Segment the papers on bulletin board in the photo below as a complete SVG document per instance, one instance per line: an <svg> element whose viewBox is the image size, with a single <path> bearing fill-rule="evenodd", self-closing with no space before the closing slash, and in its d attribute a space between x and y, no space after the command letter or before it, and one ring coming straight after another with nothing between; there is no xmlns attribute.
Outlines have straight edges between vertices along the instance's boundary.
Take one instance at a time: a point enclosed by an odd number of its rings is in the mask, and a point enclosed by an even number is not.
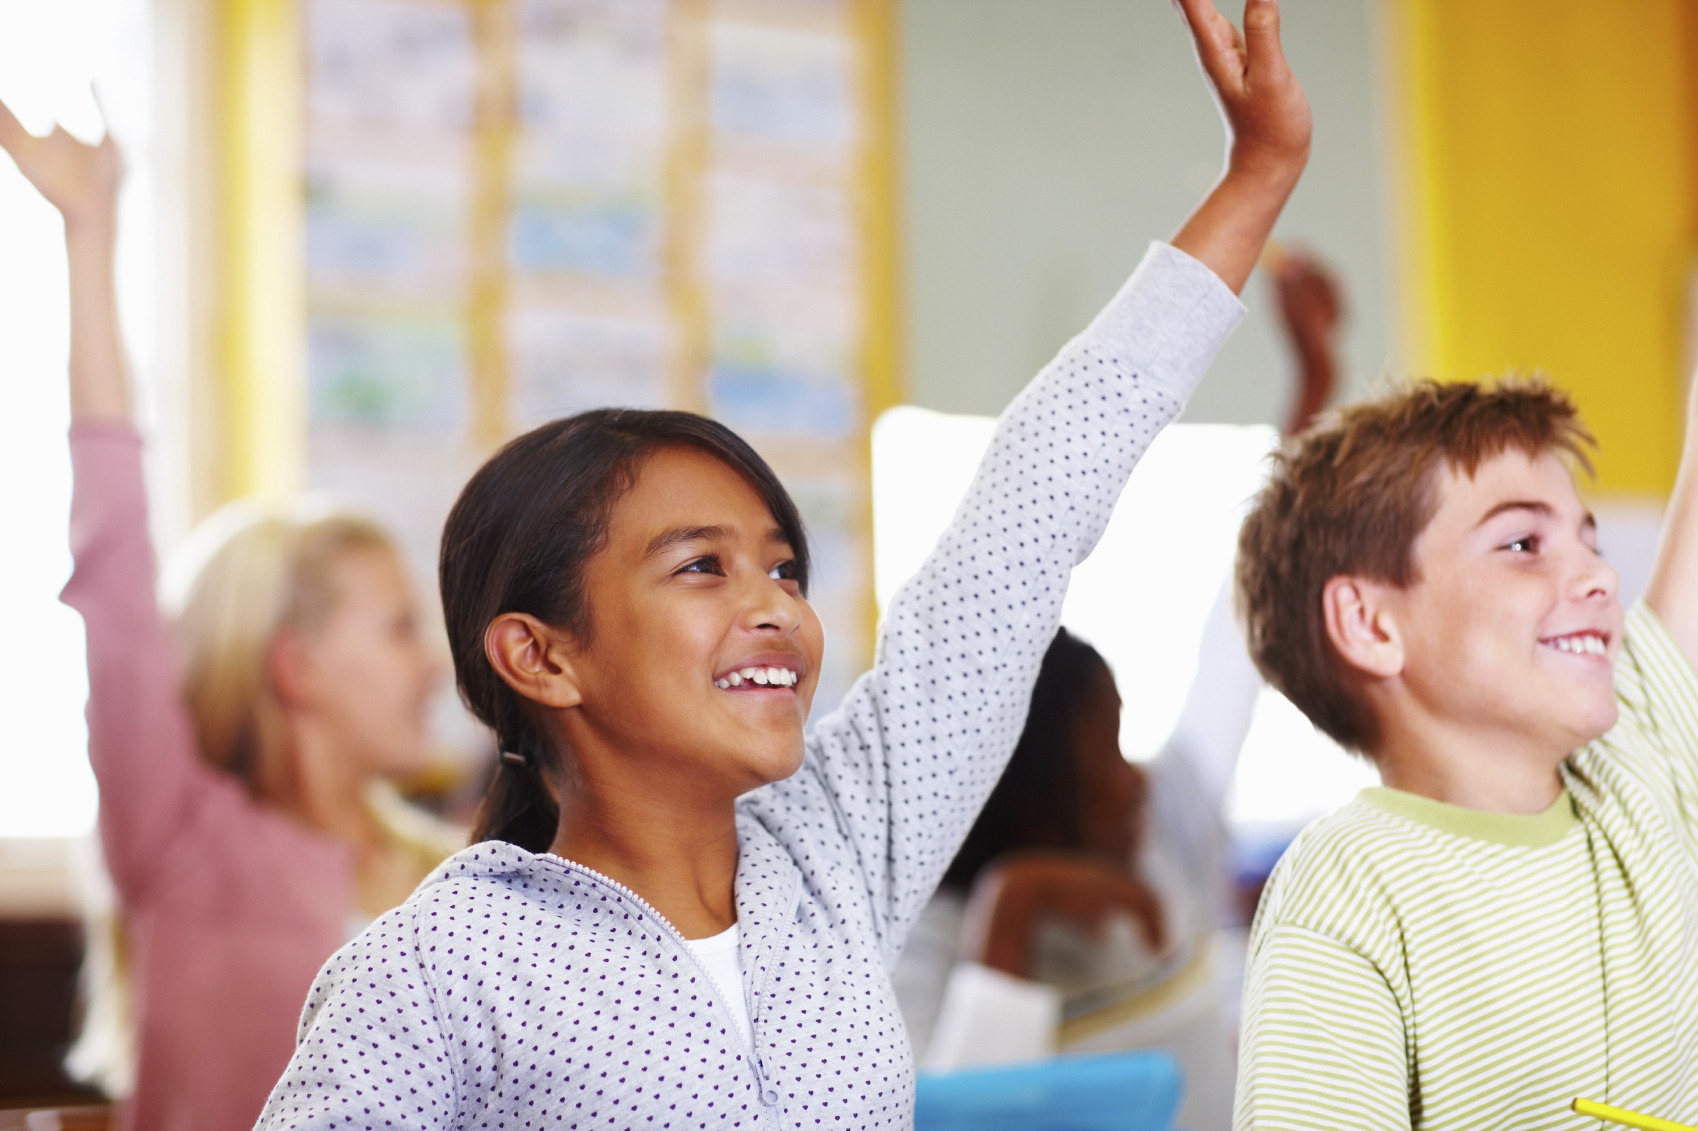
<svg viewBox="0 0 1698 1131"><path fill-rule="evenodd" d="M514 310L507 321L507 340L513 381L512 412L515 430L523 431L560 417L598 407L662 408L667 406L665 377L672 344L671 326L661 317L609 317L576 312L560 304L537 304Z"/></svg>
<svg viewBox="0 0 1698 1131"><path fill-rule="evenodd" d="M799 176L752 175L723 167L707 181L705 273L717 283L762 284L786 288L799 285L836 287L853 278L857 243L847 185L838 180Z"/></svg>
<svg viewBox="0 0 1698 1131"><path fill-rule="evenodd" d="M311 0L306 11L306 43L308 70L307 112L319 122L356 122L424 132L466 130L471 126L477 73L468 6L451 0Z"/></svg>
<svg viewBox="0 0 1698 1131"><path fill-rule="evenodd" d="M522 0L518 7L517 104L523 130L517 167L519 183L624 186L658 181L663 172L669 140L667 26L665 0Z"/></svg>
<svg viewBox="0 0 1698 1131"><path fill-rule="evenodd" d="M442 316L317 314L309 320L308 360L309 376L309 419L315 424L355 424L428 433L441 439L455 437L465 413L465 348L463 328L455 318Z"/></svg>
<svg viewBox="0 0 1698 1131"><path fill-rule="evenodd" d="M636 282L659 284L662 273L663 232L659 203L654 194L639 186L624 192L608 192L530 189L521 194L509 224L509 255L513 267L534 274L582 274Z"/></svg>
<svg viewBox="0 0 1698 1131"><path fill-rule="evenodd" d="M457 296L464 283L466 268L466 223L467 178L460 167L412 163L381 163L362 158L320 157L309 161L306 178L305 214L306 264L310 286L317 292L344 289L368 293L373 287L388 294L418 298Z"/></svg>
<svg viewBox="0 0 1698 1131"><path fill-rule="evenodd" d="M855 142L857 134L853 78L854 42L836 30L814 30L727 20L714 23L710 32L711 84L711 119L714 130L729 137L766 140L788 144L844 150Z"/></svg>

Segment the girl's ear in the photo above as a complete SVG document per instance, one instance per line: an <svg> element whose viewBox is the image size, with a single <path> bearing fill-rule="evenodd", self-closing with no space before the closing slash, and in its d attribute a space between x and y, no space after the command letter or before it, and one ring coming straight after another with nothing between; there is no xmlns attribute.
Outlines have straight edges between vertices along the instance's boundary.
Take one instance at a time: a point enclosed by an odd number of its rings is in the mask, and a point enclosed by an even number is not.
<svg viewBox="0 0 1698 1131"><path fill-rule="evenodd" d="M265 655L266 674L279 703L286 709L302 708L313 697L315 668L309 646L299 630L293 627L284 627L276 633L267 647Z"/></svg>
<svg viewBox="0 0 1698 1131"><path fill-rule="evenodd" d="M1387 679L1400 675L1404 662L1404 652L1395 619L1385 599L1387 586L1359 577L1340 575L1327 580L1322 593L1323 616L1329 640L1345 662L1367 675Z"/></svg>
<svg viewBox="0 0 1698 1131"><path fill-rule="evenodd" d="M528 614L504 613L491 622L485 634L485 654L497 674L520 695L546 707L564 709L581 705L582 698L573 661L576 641L572 634L555 628Z"/></svg>

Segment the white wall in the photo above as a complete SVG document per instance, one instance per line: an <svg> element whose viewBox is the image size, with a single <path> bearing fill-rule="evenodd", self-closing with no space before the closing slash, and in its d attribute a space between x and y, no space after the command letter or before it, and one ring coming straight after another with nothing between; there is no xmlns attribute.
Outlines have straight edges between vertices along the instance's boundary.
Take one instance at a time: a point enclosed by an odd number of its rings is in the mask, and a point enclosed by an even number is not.
<svg viewBox="0 0 1698 1131"><path fill-rule="evenodd" d="M1170 0L903 0L901 9L903 172L908 380L913 403L943 412L994 414L1114 292L1152 238L1169 237L1219 173L1224 136ZM1350 306L1345 369L1358 387L1384 373L1390 357L1372 0L1287 0L1283 22L1290 57L1315 109L1315 139L1311 164L1276 234L1314 248L1341 270ZM1193 401L1188 421L1274 423L1285 402L1290 364L1274 333L1269 297L1254 280L1245 298L1252 312Z"/></svg>

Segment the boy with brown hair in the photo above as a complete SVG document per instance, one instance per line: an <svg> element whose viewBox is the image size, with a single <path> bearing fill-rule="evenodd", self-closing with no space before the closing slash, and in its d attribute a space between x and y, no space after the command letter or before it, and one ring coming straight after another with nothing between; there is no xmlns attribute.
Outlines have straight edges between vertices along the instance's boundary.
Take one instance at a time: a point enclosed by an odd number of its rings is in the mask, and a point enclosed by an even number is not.
<svg viewBox="0 0 1698 1131"><path fill-rule="evenodd" d="M1239 1127L1572 1128L1586 1125L1568 1109L1576 1095L1684 1122L1698 1121L1698 633L1698 450L1692 427L1646 599L1625 614L1572 475L1594 443L1567 397L1540 382L1506 381L1493 386L1424 382L1330 416L1284 449L1241 534L1237 581L1253 657L1265 676L1329 735L1375 762L1384 783L1305 831L1282 860L1264 895L1251 940L1235 1124Z"/></svg>

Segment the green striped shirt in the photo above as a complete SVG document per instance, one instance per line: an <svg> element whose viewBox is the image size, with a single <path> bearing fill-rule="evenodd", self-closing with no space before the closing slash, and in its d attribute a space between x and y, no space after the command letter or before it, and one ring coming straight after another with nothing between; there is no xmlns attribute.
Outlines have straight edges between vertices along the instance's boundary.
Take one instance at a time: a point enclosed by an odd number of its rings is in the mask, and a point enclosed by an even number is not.
<svg viewBox="0 0 1698 1131"><path fill-rule="evenodd" d="M1615 680L1622 713L1615 728L1571 756L1562 769L1566 790L1547 812L1529 817L1482 813L1387 789L1367 789L1349 805L1305 830L1277 867L1259 909L1250 946L1235 1123L1238 1128L1581 1128L1598 1125L1570 1113L1576 1095L1687 1123L1698 1123L1698 679L1653 613L1641 604L1631 610Z"/></svg>

